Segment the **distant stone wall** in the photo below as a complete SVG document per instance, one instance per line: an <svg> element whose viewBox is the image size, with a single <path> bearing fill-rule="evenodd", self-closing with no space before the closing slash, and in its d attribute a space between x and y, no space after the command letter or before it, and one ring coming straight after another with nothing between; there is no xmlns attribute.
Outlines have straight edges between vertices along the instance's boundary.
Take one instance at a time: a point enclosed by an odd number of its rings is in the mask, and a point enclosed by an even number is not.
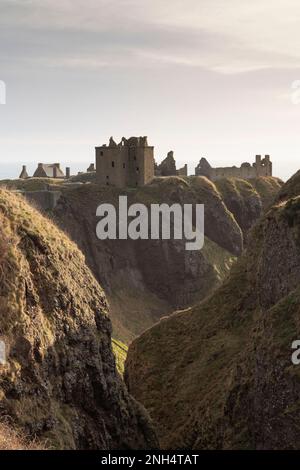
<svg viewBox="0 0 300 470"><path fill-rule="evenodd" d="M188 168L186 163L183 167L177 170L176 171L177 175L180 176L187 176L188 174Z"/></svg>
<svg viewBox="0 0 300 470"><path fill-rule="evenodd" d="M62 193L59 191L53 191L43 190L41 191L23 191L21 192L24 197L31 203L44 211L46 211L53 210L56 206L59 199Z"/></svg>
<svg viewBox="0 0 300 470"><path fill-rule="evenodd" d="M246 179L250 178L254 178L258 175L257 174L256 168L255 168L250 165L249 166L233 167L225 167L213 168L212 167L210 176L212 180L215 180L224 177L234 177Z"/></svg>
<svg viewBox="0 0 300 470"><path fill-rule="evenodd" d="M219 167L213 168L205 158L201 158L199 163L195 169L196 176L205 176L213 181L226 177L234 177L238 178L247 179L266 176L272 176L272 163L268 154L262 160L261 155L256 155L255 161L252 165L246 161L239 167L234 166L230 167Z"/></svg>

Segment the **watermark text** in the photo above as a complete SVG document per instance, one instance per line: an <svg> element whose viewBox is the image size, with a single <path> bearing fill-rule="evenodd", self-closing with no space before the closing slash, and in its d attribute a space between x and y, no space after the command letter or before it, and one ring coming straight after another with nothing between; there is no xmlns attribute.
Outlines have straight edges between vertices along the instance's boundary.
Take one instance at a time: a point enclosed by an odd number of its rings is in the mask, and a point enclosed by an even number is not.
<svg viewBox="0 0 300 470"><path fill-rule="evenodd" d="M98 206L96 216L101 218L97 225L96 230L97 237L101 240L130 239L135 240L140 239L145 240L149 239L154 240L168 240L172 238L175 240L186 240L185 249L190 251L193 250L200 250L204 244L204 204L185 204L181 205L175 203L170 206L167 204L151 204L149 209L146 205L139 203L132 204L128 207L127 196L119 196L119 203L118 210L111 203L104 203Z"/></svg>
<svg viewBox="0 0 300 470"><path fill-rule="evenodd" d="M0 105L5 105L6 103L6 85L4 81L0 80Z"/></svg>

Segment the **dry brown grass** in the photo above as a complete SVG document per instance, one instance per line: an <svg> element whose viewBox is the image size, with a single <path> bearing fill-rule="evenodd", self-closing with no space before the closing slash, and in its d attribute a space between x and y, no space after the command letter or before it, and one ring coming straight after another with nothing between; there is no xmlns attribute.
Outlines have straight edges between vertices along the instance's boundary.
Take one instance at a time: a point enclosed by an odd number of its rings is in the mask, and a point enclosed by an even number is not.
<svg viewBox="0 0 300 470"><path fill-rule="evenodd" d="M0 423L0 451L3 450L46 450L44 446L43 446L35 440L30 440L25 436L21 432L14 429L7 423Z"/></svg>

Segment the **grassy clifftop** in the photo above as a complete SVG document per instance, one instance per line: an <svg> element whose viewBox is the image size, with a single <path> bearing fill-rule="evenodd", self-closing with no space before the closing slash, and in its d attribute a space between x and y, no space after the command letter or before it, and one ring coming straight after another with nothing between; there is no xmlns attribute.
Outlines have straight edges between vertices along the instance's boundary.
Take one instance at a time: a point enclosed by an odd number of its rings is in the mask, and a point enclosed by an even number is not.
<svg viewBox="0 0 300 470"><path fill-rule="evenodd" d="M8 179L0 181L0 187L17 191L38 191L43 190L49 185L54 185L58 188L64 183L64 179L42 178L30 178L28 179L16 179L10 180Z"/></svg>
<svg viewBox="0 0 300 470"><path fill-rule="evenodd" d="M238 178L222 178L216 181L215 184L223 198L234 197L247 199L250 197L260 198L263 207L266 208L274 201L275 196L283 185L283 182L279 178L273 177L260 177L246 180Z"/></svg>
<svg viewBox="0 0 300 470"><path fill-rule="evenodd" d="M0 189L0 335L6 346L7 364L1 367L0 382L0 399L1 413L9 418L9 423L30 437L37 437L40 442L48 441L50 448L93 448L98 449L151 447L156 441L145 413L128 394L116 370L114 357L111 346L111 328L106 301L103 291L85 264L84 256L73 242L49 220L26 203L22 197Z"/></svg>
<svg viewBox="0 0 300 470"><path fill-rule="evenodd" d="M300 309L300 195L299 174L282 188L280 198L253 229L247 249L232 269L230 276L210 297L195 307L176 313L160 322L134 341L129 349L125 375L130 392L145 405L156 423L162 447L203 449L212 448L229 449L298 449L300 444L299 424L300 420L299 394L300 390L300 369L291 362L291 343L300 337L299 313Z"/></svg>

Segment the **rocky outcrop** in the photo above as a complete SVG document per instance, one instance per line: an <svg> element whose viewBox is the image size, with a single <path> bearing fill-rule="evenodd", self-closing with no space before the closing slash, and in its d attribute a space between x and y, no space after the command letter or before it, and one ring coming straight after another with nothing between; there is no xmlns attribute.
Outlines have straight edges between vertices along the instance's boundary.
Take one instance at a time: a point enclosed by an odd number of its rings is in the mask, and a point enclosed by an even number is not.
<svg viewBox="0 0 300 470"><path fill-rule="evenodd" d="M125 375L130 392L147 407L156 424L162 448L224 449L298 449L300 444L300 408L298 399L300 392L300 367L291 362L292 342L300 337L299 307L300 297L300 174L296 174L282 189L275 204L252 230L247 249L233 268L230 276L216 292L197 306L175 314L161 321L133 342L129 349Z"/></svg>
<svg viewBox="0 0 300 470"><path fill-rule="evenodd" d="M1 366L0 383L0 419L5 418L11 427L22 430L28 438L35 437L41 442L47 442L47 447L63 449L124 449L150 448L158 445L146 412L128 393L116 370L114 357L111 347L111 326L106 299L101 288L85 264L83 255L73 243L47 219L27 204L22 197L0 189L0 339L4 342L6 351L6 364Z"/></svg>

